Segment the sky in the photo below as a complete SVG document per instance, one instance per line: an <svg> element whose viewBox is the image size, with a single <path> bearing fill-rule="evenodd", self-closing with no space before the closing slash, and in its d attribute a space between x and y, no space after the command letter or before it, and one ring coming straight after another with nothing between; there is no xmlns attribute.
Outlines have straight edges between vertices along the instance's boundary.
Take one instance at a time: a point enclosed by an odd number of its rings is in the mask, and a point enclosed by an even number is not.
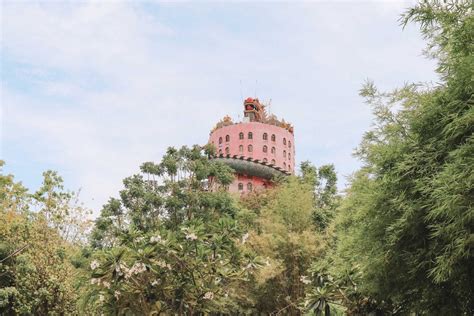
<svg viewBox="0 0 474 316"><path fill-rule="evenodd" d="M0 158L6 162L4 172L11 173L28 188L35 191L41 183L43 170L57 170L70 190L81 190L80 200L96 214L109 197L118 195L124 178L138 172L141 162L160 160L167 147L207 143L210 129L226 114L238 119L242 114L244 97L254 96L271 103L270 111L295 125L296 162L308 160L318 166L333 162L338 173L341 191L347 184L347 177L362 165L352 154L372 122L371 110L357 94L365 80L370 79L382 90L389 90L410 82L436 82L435 63L423 57L424 42L415 24L402 29L399 22L400 15L412 2L365 1L289 2L173 2L91 1L69 2L1 1L1 19Z"/></svg>

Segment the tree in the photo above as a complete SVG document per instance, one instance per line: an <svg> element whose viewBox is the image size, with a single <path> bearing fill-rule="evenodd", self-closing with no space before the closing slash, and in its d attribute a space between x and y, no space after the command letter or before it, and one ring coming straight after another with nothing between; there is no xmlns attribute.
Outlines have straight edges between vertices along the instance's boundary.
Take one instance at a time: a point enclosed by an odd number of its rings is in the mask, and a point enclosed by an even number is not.
<svg viewBox="0 0 474 316"><path fill-rule="evenodd" d="M75 279L78 274L70 259L76 247L67 238L78 240L83 224L73 220L79 218L76 212L80 207L72 208L68 207L72 194L62 190L62 180L54 172L44 172L44 180L43 185L36 194L31 194L19 183L14 181L13 175L0 174L0 313L9 315L22 314L76 314L76 305L77 295L75 289ZM86 212L80 209L80 215ZM0 162L0 168L4 163ZM31 210L36 207L36 211ZM74 234L69 233L74 230Z"/></svg>
<svg viewBox="0 0 474 316"><path fill-rule="evenodd" d="M301 314L301 304L308 289L311 263L322 258L326 241L325 230L333 215L337 201L336 190L336 178L333 166L323 166L319 169L304 161L301 165L302 177L289 177L274 189L255 193L244 198L241 202L245 211L241 211L241 217L252 218L246 222L248 229L246 247L254 250L265 259L266 264L253 275L254 282L249 283L245 289L254 307L254 312L270 313Z"/></svg>
<svg viewBox="0 0 474 316"><path fill-rule="evenodd" d="M474 17L471 3L458 1L454 2L423 1L406 12L401 19L404 25L413 21L419 23L423 35L428 41L428 55L438 60L438 71L442 81L434 87L410 84L391 92L379 92L373 83L366 83L360 93L374 110L375 127L365 135L357 153L364 163L363 168L356 173L338 214L334 247L325 267L319 266L321 274L327 272L336 279L342 280L346 272L355 269L357 273L357 291L373 303L372 311L383 309L386 313L406 313L410 312L446 315L474 314L472 257L474 218L474 135L474 87L473 83L474 57ZM345 302L339 297L335 302Z"/></svg>
<svg viewBox="0 0 474 316"><path fill-rule="evenodd" d="M91 240L92 251L88 270L90 276L87 280L87 294L83 299L83 311L93 313L105 312L110 313L154 314L175 312L183 314L237 311L239 298L236 285L246 281L260 263L255 253L242 249L240 240L243 232L236 219L238 208L234 200L224 189L233 181L233 170L225 165L208 159L211 149L196 147L169 148L159 164L148 162L141 166L142 174L134 175L124 180L125 189L120 192L120 199L112 199L104 206L95 226ZM210 186L209 179L214 182Z"/></svg>
<svg viewBox="0 0 474 316"><path fill-rule="evenodd" d="M318 168L317 168L307 161L301 162L302 181L310 185L314 191L314 203L313 220L316 227L320 232L324 231L332 220L334 216L340 200L340 198L337 194L337 176L335 170L334 165L324 165Z"/></svg>

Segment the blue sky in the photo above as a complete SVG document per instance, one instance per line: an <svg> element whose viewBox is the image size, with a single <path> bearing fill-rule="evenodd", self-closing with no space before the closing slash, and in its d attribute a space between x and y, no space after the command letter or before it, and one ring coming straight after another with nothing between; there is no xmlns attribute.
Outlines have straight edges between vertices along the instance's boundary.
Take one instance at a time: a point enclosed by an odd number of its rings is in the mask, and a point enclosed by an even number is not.
<svg viewBox="0 0 474 316"><path fill-rule="evenodd" d="M357 93L365 79L371 79L382 89L392 89L408 82L435 82L434 63L421 55L425 45L415 25L402 30L398 21L400 15L412 2L200 2L38 2L5 2L1 3L1 135L0 158L6 161L6 171L12 173L28 187L34 190L40 184L42 172L47 169L58 170L70 190L80 189L83 202L96 211L111 196L116 196L122 185L122 179L136 172L141 162L159 159L168 146L204 144L213 125L226 114L238 118L242 110L242 97L257 95L262 100L272 100L271 112L295 124L296 161L310 160L315 164L335 163L342 189L346 182L345 178L361 165L352 155L364 132L370 128L372 115Z"/></svg>

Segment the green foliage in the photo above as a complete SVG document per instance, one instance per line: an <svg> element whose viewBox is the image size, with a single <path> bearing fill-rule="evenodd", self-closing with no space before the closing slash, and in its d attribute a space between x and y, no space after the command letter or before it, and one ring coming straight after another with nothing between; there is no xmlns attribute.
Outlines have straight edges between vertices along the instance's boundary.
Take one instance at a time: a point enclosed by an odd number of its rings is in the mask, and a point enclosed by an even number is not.
<svg viewBox="0 0 474 316"><path fill-rule="evenodd" d="M190 220L196 216L206 216L208 208L214 210L218 208L224 213L231 215L235 212L230 197L221 192L233 179L233 173L230 168L222 164L210 161L198 145L191 148L183 147L178 150L172 148L168 149L160 164L149 162L142 164L141 169L142 173L126 178L123 183L125 188L120 193L120 199L111 199L103 208L92 233L92 247L101 247L112 246L120 242L116 237L130 229L146 232L157 228L162 224L171 229L176 229L185 219ZM217 192L208 192L209 188L215 188ZM206 184L209 178L210 183Z"/></svg>
<svg viewBox="0 0 474 316"><path fill-rule="evenodd" d="M40 190L31 196L20 183L14 182L13 176L0 173L0 314L17 314L56 315L76 313L76 307L77 294L74 287L77 273L69 259L74 250L74 246L66 239L75 240L80 239L82 223L76 222L78 206L72 208L68 207L71 194L62 190L61 179L51 172L45 172L44 177L44 183ZM32 212L31 208L36 208L37 212ZM86 213L81 209L80 214Z"/></svg>
<svg viewBox="0 0 474 316"><path fill-rule="evenodd" d="M337 178L334 166L332 165L323 165L318 169L309 162L306 161L301 163L302 182L307 184L314 188L314 202L313 221L317 230L321 232L326 229L333 218L340 201L340 198L337 194Z"/></svg>
<svg viewBox="0 0 474 316"><path fill-rule="evenodd" d="M257 192L245 198L239 203L225 190L233 179L233 169L208 159L213 150L196 146L192 148L169 149L159 164L148 162L141 166L142 173L126 178L119 198L111 198L103 208L90 235L90 246L82 244L87 233L87 221L79 221L88 213L77 203L77 195L64 190L61 177L53 171L45 171L43 186L32 195L9 175L0 177L1 215L0 270L2 274L0 293L0 312L10 314L124 314L128 315L170 313L190 314L199 313L253 313L262 311L288 313L299 313L306 289L306 278L311 262L320 254L324 238L318 234L312 220L319 207L327 204L317 200L333 189L324 189L325 178L318 175L318 185L295 177L283 180L277 189Z"/></svg>
<svg viewBox="0 0 474 316"><path fill-rule="evenodd" d="M85 243L91 221L87 219L92 212L84 207L79 201L79 192L65 191L63 184L63 179L54 171L49 170L43 173L43 182L41 187L32 196L32 207L36 210L43 216L50 227L61 235L64 240L73 243Z"/></svg>
<svg viewBox="0 0 474 316"><path fill-rule="evenodd" d="M233 171L226 166L208 159L208 150L195 146L191 148L183 147L178 150L170 147L159 164L148 162L141 166L142 174L132 176L124 180L125 189L120 192L120 199L111 199L104 207L94 229L91 240L94 249L90 265L90 281L87 287L87 294L82 301L84 312L133 314L230 312L236 310L239 301L238 284L247 282L250 274L261 264L254 252L241 248L240 239L243 232L235 219L238 209L232 197L224 190L233 180Z"/></svg>
<svg viewBox="0 0 474 316"><path fill-rule="evenodd" d="M287 179L275 190L258 191L243 198L239 205L225 190L233 179L233 169L208 159L214 149L195 146L193 148L169 149L159 164L148 162L141 166L142 174L126 178L119 199L111 199L103 208L91 236L90 279L84 281L87 295L82 298L83 313L149 314L166 313L227 313L282 312L299 313L306 286L306 276L311 263L320 253L324 239L314 224L314 215L334 208L336 198L334 169L331 165L317 169L315 181L294 177Z"/></svg>
<svg viewBox="0 0 474 316"><path fill-rule="evenodd" d="M97 299L104 301L105 306L101 306L102 311L113 312L103 308L113 307L113 311L121 313L129 310L136 314L147 314L153 312L205 312L230 310L233 294L232 283L245 278L255 265L253 258L246 258L241 255L235 241L239 233L234 221L228 218L222 218L207 225L201 221L193 220L187 223L178 231L163 230L147 236L137 236L129 243L95 254L92 263L98 262L99 268L92 270L91 288Z"/></svg>
<svg viewBox="0 0 474 316"><path fill-rule="evenodd" d="M160 163L146 162L140 166L141 173L123 179L124 189L106 203L89 234L88 212L78 203L78 194L64 190L61 177L53 171L45 171L42 187L32 195L10 175L0 174L0 314L96 315L223 314L301 314L305 312L320 315L474 315L473 271L474 185L474 19L472 4L466 1L422 1L402 15L402 25L416 21L428 43L427 56L437 59L441 83L433 87L410 83L391 92L380 92L372 82L367 82L359 92L372 108L375 117L374 128L366 133L356 153L365 165L352 176L344 197L337 195L335 166L327 165L318 168L305 161L301 165L301 176L278 179L276 188L252 193L238 200L225 191L235 178L232 168L209 159L215 155L214 146L169 148Z"/></svg>
<svg viewBox="0 0 474 316"><path fill-rule="evenodd" d="M414 21L420 23L422 32L429 43L429 55L438 60L438 71L443 80L439 85L431 88L418 85L408 85L388 93L379 92L370 81L360 90L375 115L375 127L365 135L357 153L364 163L364 167L355 174L339 211L335 229L324 264L314 264L314 275L331 275L338 285L345 280L346 271L355 270L358 277L353 281L358 290L328 284L332 294L328 301L344 304L352 314L363 314L376 311L391 314L412 312L445 315L474 314L472 262L474 215L474 135L474 72L474 19L471 2L423 2L407 11L403 18L403 23ZM350 299L355 293L364 299ZM341 291L349 300L338 296Z"/></svg>
<svg viewBox="0 0 474 316"><path fill-rule="evenodd" d="M303 170L303 178L291 177L275 189L249 196L243 199L242 204L246 207L251 207L257 214L250 220L246 222L248 228L246 247L254 250L265 259L265 265L252 276L253 282L247 284L244 290L250 300L249 304L253 306L253 311L268 314L274 313L297 314L301 312L301 304L305 296L311 263L322 256L322 250L325 243L325 236L317 232L317 228L314 224L314 213L321 211L317 207L320 203L316 181L307 179L308 173ZM302 169L308 167L309 163L302 164ZM248 218L247 212L243 209L242 213ZM316 171L316 167L310 169Z"/></svg>

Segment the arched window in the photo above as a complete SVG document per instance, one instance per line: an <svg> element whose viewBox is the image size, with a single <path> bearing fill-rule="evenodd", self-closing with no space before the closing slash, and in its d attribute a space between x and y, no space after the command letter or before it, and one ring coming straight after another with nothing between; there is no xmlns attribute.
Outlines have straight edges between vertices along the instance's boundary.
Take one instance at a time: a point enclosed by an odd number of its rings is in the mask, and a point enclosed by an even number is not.
<svg viewBox="0 0 474 316"><path fill-rule="evenodd" d="M268 148L265 144L263 147L263 152L266 153L267 153L268 149Z"/></svg>
<svg viewBox="0 0 474 316"><path fill-rule="evenodd" d="M243 153L244 149L243 145L240 145L239 148L239 152L242 153Z"/></svg>
<svg viewBox="0 0 474 316"><path fill-rule="evenodd" d="M284 169L286 169L286 163L285 162L283 163Z"/></svg>
<svg viewBox="0 0 474 316"><path fill-rule="evenodd" d="M252 145L248 145L248 152L252 152L253 150L253 146Z"/></svg>
<svg viewBox="0 0 474 316"><path fill-rule="evenodd" d="M284 150L283 152L283 156L286 160L286 150Z"/></svg>
<svg viewBox="0 0 474 316"><path fill-rule="evenodd" d="M252 191L253 187L251 182L248 182L247 185L247 189L248 191Z"/></svg>
<svg viewBox="0 0 474 316"><path fill-rule="evenodd" d="M222 137L219 137L219 144L222 144L223 141Z"/></svg>
<svg viewBox="0 0 474 316"><path fill-rule="evenodd" d="M269 134L265 133L263 135L263 140L268 140L268 135Z"/></svg>
<svg viewBox="0 0 474 316"><path fill-rule="evenodd" d="M275 165L276 162L275 159L272 159L271 162L271 164Z"/></svg>
<svg viewBox="0 0 474 316"><path fill-rule="evenodd" d="M287 141L286 143L286 138L283 138L283 144L286 145Z"/></svg>
<svg viewBox="0 0 474 316"><path fill-rule="evenodd" d="M229 147L226 147L225 149L225 153L228 155L230 152Z"/></svg>
<svg viewBox="0 0 474 316"><path fill-rule="evenodd" d="M291 171L291 166L292 165L288 164L288 170Z"/></svg>
<svg viewBox="0 0 474 316"><path fill-rule="evenodd" d="M241 132L239 134L239 139L242 139L240 140L244 139L244 134L245 133Z"/></svg>
<svg viewBox="0 0 474 316"><path fill-rule="evenodd" d="M248 139L253 139L253 134L254 133L250 132L248 134Z"/></svg>
<svg viewBox="0 0 474 316"><path fill-rule="evenodd" d="M243 183L239 183L238 186L238 190L241 191L242 191L244 186Z"/></svg>
<svg viewBox="0 0 474 316"><path fill-rule="evenodd" d="M288 147L291 148L291 141L288 141Z"/></svg>
<svg viewBox="0 0 474 316"><path fill-rule="evenodd" d="M229 142L230 140L230 136L228 135L227 134L225 138L226 142Z"/></svg>
<svg viewBox="0 0 474 316"><path fill-rule="evenodd" d="M269 162L268 161L267 158L264 158L263 161L265 163Z"/></svg>
<svg viewBox="0 0 474 316"><path fill-rule="evenodd" d="M288 153L288 160L291 160L291 153Z"/></svg>
<svg viewBox="0 0 474 316"><path fill-rule="evenodd" d="M275 147L272 147L271 150L271 154L275 155L276 150Z"/></svg>
<svg viewBox="0 0 474 316"><path fill-rule="evenodd" d="M271 137L271 141L275 142L276 141L276 137L275 134L272 134Z"/></svg>
<svg viewBox="0 0 474 316"><path fill-rule="evenodd" d="M222 149L219 149L219 155L222 155Z"/></svg>

